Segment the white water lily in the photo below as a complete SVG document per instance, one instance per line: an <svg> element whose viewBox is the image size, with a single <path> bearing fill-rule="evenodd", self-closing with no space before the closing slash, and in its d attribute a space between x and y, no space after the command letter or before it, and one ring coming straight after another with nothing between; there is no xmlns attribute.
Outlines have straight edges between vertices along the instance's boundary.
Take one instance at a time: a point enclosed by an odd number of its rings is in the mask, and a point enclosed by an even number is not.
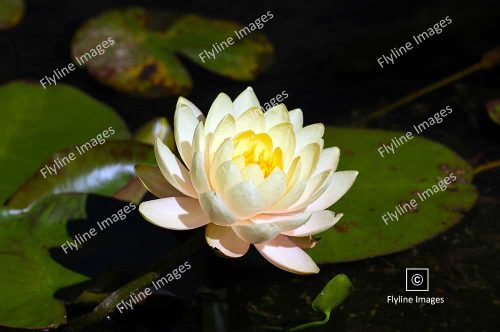
<svg viewBox="0 0 500 332"><path fill-rule="evenodd" d="M343 216L326 210L346 193L352 185L357 175L357 171L336 171L340 152L337 147L323 148L324 125L318 123L303 127L303 115L300 109L289 111L282 103L263 112L254 91L249 87L233 101L224 93L219 94L213 103L206 118L194 104L181 96L178 101L174 118L174 129L176 145L182 161L177 158L167 146L157 139L155 146L155 153L159 168L142 166L136 168L137 173L144 185L160 199L143 202L138 209L146 219L155 225L174 230L188 230L206 225L206 239L209 245L229 257L241 257L248 251L251 243L271 263L287 271L299 274L317 273L320 269L303 249L312 244L306 238L329 229Z"/></svg>

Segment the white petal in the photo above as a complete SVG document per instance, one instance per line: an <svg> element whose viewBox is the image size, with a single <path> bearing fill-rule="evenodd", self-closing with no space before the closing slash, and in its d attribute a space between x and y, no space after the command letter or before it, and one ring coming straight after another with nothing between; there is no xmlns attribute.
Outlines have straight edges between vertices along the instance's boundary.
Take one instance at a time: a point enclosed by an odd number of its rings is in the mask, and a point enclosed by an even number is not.
<svg viewBox="0 0 500 332"><path fill-rule="evenodd" d="M333 173L330 169L323 172L310 178L307 183L306 188L300 199L289 208L290 211L294 211L299 210L304 208L315 200L321 195L325 192L331 180L331 176Z"/></svg>
<svg viewBox="0 0 500 332"><path fill-rule="evenodd" d="M307 180L313 173L316 168L317 164L319 160L320 152L320 147L318 143L311 143L303 148L298 154L301 158L301 172L299 180Z"/></svg>
<svg viewBox="0 0 500 332"><path fill-rule="evenodd" d="M209 191L200 195L200 204L203 210L207 215L209 220L215 224L223 226L228 226L236 222L237 222L237 218L230 212L224 204L220 197L214 192Z"/></svg>
<svg viewBox="0 0 500 332"><path fill-rule="evenodd" d="M244 181L245 180L251 180L254 184L258 186L264 179L264 175L261 168L256 164L249 164L241 169L241 175Z"/></svg>
<svg viewBox="0 0 500 332"><path fill-rule="evenodd" d="M221 121L214 132L211 138L210 142L210 146L209 151L211 157L214 152L218 149L221 143L226 139L232 137L235 131L235 122L234 118L231 114L227 114Z"/></svg>
<svg viewBox="0 0 500 332"><path fill-rule="evenodd" d="M296 133L297 132L303 127L303 113L301 109L294 109L289 112L289 115L290 121L293 125Z"/></svg>
<svg viewBox="0 0 500 332"><path fill-rule="evenodd" d="M189 172L186 168L160 139L158 137L155 142L155 154L158 165L163 175L171 185L184 194L188 196L196 198L198 197L197 193L192 184Z"/></svg>
<svg viewBox="0 0 500 332"><path fill-rule="evenodd" d="M178 98L178 99L176 107L177 109L180 105L184 105L190 108L196 118L197 118L201 121L203 121L205 118L203 114L199 109L199 108L192 103L192 102L182 96Z"/></svg>
<svg viewBox="0 0 500 332"><path fill-rule="evenodd" d="M214 101L211 106L206 118L205 125L205 134L214 132L221 120L228 114L234 114L233 104L230 98L224 93L220 93Z"/></svg>
<svg viewBox="0 0 500 332"><path fill-rule="evenodd" d="M328 208L341 198L352 186L358 174L358 171L342 171L333 173L331 181L328 187L324 193L317 199L306 208L307 211L313 211L324 210Z"/></svg>
<svg viewBox="0 0 500 332"><path fill-rule="evenodd" d="M203 114L197 110L197 114L194 113L191 107L183 101L187 100L181 97L178 102L174 116L174 135L177 148L182 159L188 168L190 168L192 160L192 143L195 130L198 125L204 118Z"/></svg>
<svg viewBox="0 0 500 332"><path fill-rule="evenodd" d="M307 181L303 180L296 183L275 205L266 212L288 212L288 208L293 204L300 198L304 191L306 187Z"/></svg>
<svg viewBox="0 0 500 332"><path fill-rule="evenodd" d="M289 123L290 121L288 111L285 105L283 104L279 104L271 108L264 113L266 128L266 130L268 130L275 126L280 124L283 123Z"/></svg>
<svg viewBox="0 0 500 332"><path fill-rule="evenodd" d="M230 160L223 162L216 171L213 183L214 187L219 192L224 192L234 186L243 181L241 173L237 166Z"/></svg>
<svg viewBox="0 0 500 332"><path fill-rule="evenodd" d="M311 274L319 272L319 268L311 258L310 256L305 253L302 249L298 247L290 240L286 236L280 235L275 238L267 242L254 245L263 257L276 266L286 271L298 274Z"/></svg>
<svg viewBox="0 0 500 332"><path fill-rule="evenodd" d="M146 189L156 196L160 198L169 197L180 197L184 195L173 187L165 178L162 174L159 168L147 165L141 164L136 164L135 167L135 171L138 177L143 184Z"/></svg>
<svg viewBox="0 0 500 332"><path fill-rule="evenodd" d="M205 231L206 240L209 246L217 249L225 256L233 258L241 257L248 251L249 247L249 243L242 240L238 237L230 227L220 226L213 224L208 224Z"/></svg>
<svg viewBox="0 0 500 332"><path fill-rule="evenodd" d="M316 143L320 144L320 140L321 140L325 130L324 125L320 123L309 125L303 128L297 132L296 137L296 152L300 152L302 148L312 143Z"/></svg>
<svg viewBox="0 0 500 332"><path fill-rule="evenodd" d="M242 113L236 120L236 132L239 133L246 131L251 130L256 133L260 133L264 131L265 127L265 122L263 113L260 108L250 108Z"/></svg>
<svg viewBox="0 0 500 332"><path fill-rule="evenodd" d="M298 180L301 173L301 157L296 157L293 161L288 169L287 174L287 188L289 189L296 184Z"/></svg>
<svg viewBox="0 0 500 332"><path fill-rule="evenodd" d="M140 212L146 220L158 226L169 229L178 230L187 230L203 226L210 222L201 208L198 200L187 197L169 197L141 203L139 207Z"/></svg>
<svg viewBox="0 0 500 332"><path fill-rule="evenodd" d="M260 108L260 104L252 88L251 87L247 87L234 101L234 112L235 116L238 116L250 108L255 107Z"/></svg>
<svg viewBox="0 0 500 332"><path fill-rule="evenodd" d="M240 219L247 219L259 213L265 207L265 199L256 186L250 181L244 181L234 186L225 192L222 196L224 202L229 210Z"/></svg>
<svg viewBox="0 0 500 332"><path fill-rule="evenodd" d="M195 152L193 156L192 169L191 167L190 173L191 179L194 187L196 191L200 194L210 190L210 186L207 175L205 170L203 154L200 152Z"/></svg>
<svg viewBox="0 0 500 332"><path fill-rule="evenodd" d="M271 174L261 182L258 186L258 188L264 197L266 203L264 208L268 208L274 205L284 194L287 188L286 181L286 175L282 170L277 167L275 167Z"/></svg>
<svg viewBox="0 0 500 332"><path fill-rule="evenodd" d="M282 152L283 160L283 165L285 169L287 168L292 159L294 155L296 142L295 139L295 135L292 124L288 123L282 123L271 128L268 133L272 140L274 148L280 148Z"/></svg>
<svg viewBox="0 0 500 332"><path fill-rule="evenodd" d="M295 229L301 226L309 220L312 215L312 212L305 212L303 213L295 213L273 214L260 214L251 218L251 219L255 224L272 223L278 227L281 233Z"/></svg>
<svg viewBox="0 0 500 332"><path fill-rule="evenodd" d="M256 224L248 220L243 220L231 226L235 233L243 240L249 243L255 244L265 242L270 240L277 236L280 232L279 228L275 224L271 223Z"/></svg>
<svg viewBox="0 0 500 332"><path fill-rule="evenodd" d="M313 212L311 218L305 223L301 226L293 230L283 232L284 235L293 236L308 236L317 234L322 232L334 226L343 215L340 213L336 215L331 211L327 210L323 210L319 211Z"/></svg>
<svg viewBox="0 0 500 332"><path fill-rule="evenodd" d="M232 160L233 150L233 143L231 138L227 138L219 147L215 153L214 153L213 157L210 161L209 165L210 169L210 182L215 186L215 182L216 172L218 169L224 162Z"/></svg>
<svg viewBox="0 0 500 332"><path fill-rule="evenodd" d="M314 172L313 175L316 175L326 170L332 170L334 171L334 173L337 168L339 160L340 152L339 148L337 147L331 147L321 151L318 163Z"/></svg>

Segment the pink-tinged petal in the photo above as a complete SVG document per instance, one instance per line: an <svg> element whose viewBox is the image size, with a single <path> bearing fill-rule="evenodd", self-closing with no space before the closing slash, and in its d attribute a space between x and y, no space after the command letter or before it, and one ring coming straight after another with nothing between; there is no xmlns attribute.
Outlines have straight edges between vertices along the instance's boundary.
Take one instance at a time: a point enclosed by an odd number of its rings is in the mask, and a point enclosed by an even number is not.
<svg viewBox="0 0 500 332"><path fill-rule="evenodd" d="M313 212L311 218L305 223L301 226L293 230L288 231L283 233L284 235L301 237L306 236L314 235L322 232L334 226L344 214L338 213L340 214L335 215L332 211L326 210L319 211Z"/></svg>
<svg viewBox="0 0 500 332"><path fill-rule="evenodd" d="M191 103L184 98L180 97L178 101L174 117L174 136L178 151L187 168L191 167L192 156L193 152L192 146L193 142L193 137L195 130L200 122L204 120L203 114L197 109L194 112L190 105Z"/></svg>
<svg viewBox="0 0 500 332"><path fill-rule="evenodd" d="M286 271L298 274L313 274L319 272L319 268L309 255L306 253L294 243L285 236L280 235L275 238L265 243L255 244L255 246L263 257L276 266Z"/></svg>
<svg viewBox="0 0 500 332"><path fill-rule="evenodd" d="M163 142L158 137L155 142L155 154L158 165L162 174L171 185L184 194L197 199L198 195L192 184L189 172L186 168Z"/></svg>
<svg viewBox="0 0 500 332"><path fill-rule="evenodd" d="M135 165L135 170L136 174L146 189L156 196L160 198L171 197L180 197L184 195L172 186L165 178L158 167L151 166L142 164Z"/></svg>
<svg viewBox="0 0 500 332"><path fill-rule="evenodd" d="M337 168L339 160L340 155L340 151L338 147L331 147L321 151L319 160L315 170L313 176L327 170L332 170L334 173Z"/></svg>
<svg viewBox="0 0 500 332"><path fill-rule="evenodd" d="M174 230L186 230L200 227L209 223L209 220L201 208L198 200L187 197L170 197L140 203L139 210L145 219L154 224L161 227Z"/></svg>
<svg viewBox="0 0 500 332"><path fill-rule="evenodd" d="M247 87L234 101L234 112L235 116L239 116L250 108L254 107L259 108L260 108L260 104L256 95L251 87Z"/></svg>
<svg viewBox="0 0 500 332"><path fill-rule="evenodd" d="M328 209L332 205L336 202L350 189L359 173L358 171L342 171L333 173L330 183L328 187L324 193L318 198L313 202L307 206L306 211L316 211Z"/></svg>
<svg viewBox="0 0 500 332"><path fill-rule="evenodd" d="M209 246L218 250L222 254L227 257L235 258L243 256L247 252L249 248L249 243L242 240L238 237L230 227L219 226L211 223L207 225L205 233L207 242Z"/></svg>
<svg viewBox="0 0 500 332"><path fill-rule="evenodd" d="M202 208L205 212L211 222L218 225L224 226L228 226L238 221L235 215L230 212L226 207L220 197L214 192L208 191L200 195L200 204Z"/></svg>
<svg viewBox="0 0 500 332"><path fill-rule="evenodd" d="M256 224L248 220L243 220L231 226L233 230L240 238L248 243L256 244L268 241L274 238L280 233L280 229L273 223L268 223Z"/></svg>
<svg viewBox="0 0 500 332"><path fill-rule="evenodd" d="M295 110L291 110L289 113L290 122L293 124L295 132L298 132L303 126L303 113L301 109L293 109Z"/></svg>

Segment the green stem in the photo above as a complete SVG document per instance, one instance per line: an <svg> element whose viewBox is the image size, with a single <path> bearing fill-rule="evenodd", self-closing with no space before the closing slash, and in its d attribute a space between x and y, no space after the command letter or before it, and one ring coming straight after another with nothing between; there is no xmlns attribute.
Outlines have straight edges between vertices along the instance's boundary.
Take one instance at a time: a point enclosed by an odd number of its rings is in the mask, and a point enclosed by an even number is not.
<svg viewBox="0 0 500 332"><path fill-rule="evenodd" d="M468 67L463 70L441 80L427 86L419 90L414 92L407 95L395 102L384 107L379 110L372 113L363 119L363 123L366 124L370 121L374 119L379 118L385 115L391 111L416 99L431 92L460 79L484 68L483 62L480 62Z"/></svg>
<svg viewBox="0 0 500 332"><path fill-rule="evenodd" d="M106 298L90 312L72 321L69 327L73 330L79 330L86 326L99 323L116 310L116 305L129 297L132 292L137 292L142 290L153 281L161 276L168 271L172 271L176 264L185 259L197 251L205 242L203 232L197 231L195 235L172 251L151 267L147 271L115 291Z"/></svg>
<svg viewBox="0 0 500 332"><path fill-rule="evenodd" d="M329 321L330 317L330 313L328 311L326 314L325 312L325 317L323 320L319 321L315 321L307 323L302 324L292 328L291 328L287 330L291 332L295 331L299 331L303 330L307 328L315 327L316 326L320 326L325 324Z"/></svg>

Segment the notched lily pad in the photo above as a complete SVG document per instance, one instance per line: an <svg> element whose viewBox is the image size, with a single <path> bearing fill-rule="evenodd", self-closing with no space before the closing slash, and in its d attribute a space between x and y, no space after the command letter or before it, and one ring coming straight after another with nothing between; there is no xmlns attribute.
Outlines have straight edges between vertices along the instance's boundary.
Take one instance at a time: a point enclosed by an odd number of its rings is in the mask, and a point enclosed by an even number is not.
<svg viewBox="0 0 500 332"><path fill-rule="evenodd" d="M24 0L2 0L0 3L0 30L7 30L12 28L16 26L21 20L24 15L25 9L25 5Z"/></svg>
<svg viewBox="0 0 500 332"><path fill-rule="evenodd" d="M44 199L30 209L23 211L0 208L0 241L1 245L0 256L0 299L0 326L31 329L53 328L66 323L66 314L63 302L54 298L54 293L61 288L85 281L87 277L67 269L53 261L49 253L48 248L57 247L66 241L71 239L67 233L65 225L67 220L85 218L86 195L59 195Z"/></svg>
<svg viewBox="0 0 500 332"><path fill-rule="evenodd" d="M72 54L78 58L87 53L90 60L85 62L89 72L104 84L123 92L148 98L186 94L192 87L191 77L176 55L179 54L185 56L211 72L237 80L252 80L269 66L274 51L271 43L262 33L255 31L240 40L236 38L234 31L242 28L241 24L232 21L208 19L197 15L178 15L168 12L151 12L139 7L107 11L88 21L77 31L72 44ZM216 55L215 59L201 60L198 55L205 50L212 50L213 43L220 43L230 37L235 38L235 43ZM97 44L101 50L97 51ZM107 46L104 50L103 43Z"/></svg>
<svg viewBox="0 0 500 332"><path fill-rule="evenodd" d="M335 227L319 235L321 239L319 245L309 251L317 263L330 263L355 260L402 251L433 237L455 225L473 205L477 197L477 193L472 181L473 174L470 165L454 152L439 143L417 136L397 148L394 154L386 154L382 158L377 150L382 144L390 145L392 138L405 135L401 132L363 129L355 129L328 127L325 133L325 146L339 146L341 154L339 169L344 170L351 169L359 171L359 175L354 185L342 199L330 208L336 212L344 213L344 216ZM398 220L386 218L387 226L382 219L383 215L388 213L397 214L396 207L409 202L415 198L418 207L402 214L398 214ZM438 182L453 173L456 178L444 191L437 187ZM422 201L418 195L429 189L434 193Z"/></svg>

